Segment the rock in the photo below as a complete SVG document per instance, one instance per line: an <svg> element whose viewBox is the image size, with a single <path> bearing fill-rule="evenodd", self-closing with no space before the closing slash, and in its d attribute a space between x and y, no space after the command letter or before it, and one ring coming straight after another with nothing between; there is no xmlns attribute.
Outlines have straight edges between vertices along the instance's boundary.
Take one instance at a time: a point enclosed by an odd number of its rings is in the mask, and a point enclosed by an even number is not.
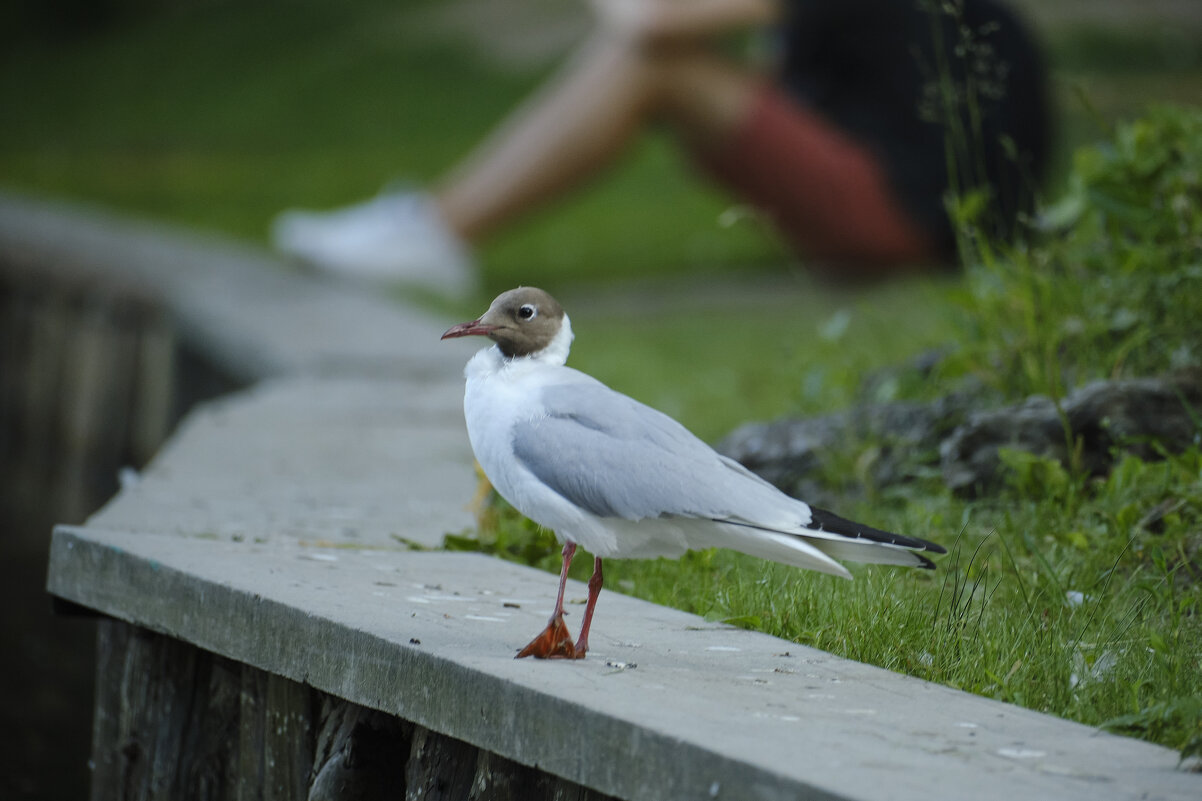
<svg viewBox="0 0 1202 801"><path fill-rule="evenodd" d="M716 445L720 452L738 461L770 481L777 484L794 476L801 476L815 471L822 463L822 453L834 448L844 435L848 425L848 413L837 413L809 418L783 419L767 423L749 423L741 426Z"/></svg>
<svg viewBox="0 0 1202 801"><path fill-rule="evenodd" d="M980 409L990 398L981 387L967 386L931 402L859 403L843 413L742 425L717 445L719 451L739 461L788 493L822 503L832 494L822 475L833 454L856 459L857 475L847 477L852 486L838 488L842 496L855 491L855 483L877 488L902 484L938 470L949 489L970 495L995 490L1001 483L999 449L1012 447L1071 465L1074 450L1079 466L1093 476L1107 473L1118 451L1155 459L1162 448L1174 452L1202 439L1202 370L1191 368L1161 377L1093 382L1069 394L1058 407L1049 397L1033 396L1020 403L989 409Z"/></svg>
<svg viewBox="0 0 1202 801"><path fill-rule="evenodd" d="M1202 369L1186 369L1162 377L1095 381L1068 394L1058 409L1051 399L1035 396L1018 405L974 413L947 438L940 447L942 472L947 485L954 491L975 494L993 489L1001 482L999 452L1000 448L1013 448L1055 459L1068 466L1073 463L1070 448L1076 452L1077 465L1090 475L1104 475L1110 468L1117 452L1132 453L1145 459L1158 458L1161 449L1177 453L1202 437Z"/></svg>
<svg viewBox="0 0 1202 801"><path fill-rule="evenodd" d="M1068 457L1066 432L1053 400L1042 396L1034 396L1017 405L973 413L944 440L939 447L942 475L947 486L954 491L981 489L995 485L999 480L999 449L1006 448L1021 450L1067 463Z"/></svg>
<svg viewBox="0 0 1202 801"><path fill-rule="evenodd" d="M719 451L738 461L790 494L820 503L831 503L831 488L821 479L832 455L851 453L857 462L857 476L848 478L876 487L897 485L938 470L940 443L967 417L979 397L976 391L962 391L927 403L904 401L859 404L844 412L814 417L747 424L735 430L716 446ZM856 487L840 486L838 495L843 498Z"/></svg>

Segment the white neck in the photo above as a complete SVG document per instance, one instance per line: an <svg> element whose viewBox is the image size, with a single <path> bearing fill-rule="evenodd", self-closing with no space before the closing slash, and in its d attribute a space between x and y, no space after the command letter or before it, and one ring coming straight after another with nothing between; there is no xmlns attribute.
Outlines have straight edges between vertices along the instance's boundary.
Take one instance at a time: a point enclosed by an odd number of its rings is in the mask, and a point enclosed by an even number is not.
<svg viewBox="0 0 1202 801"><path fill-rule="evenodd" d="M529 358L552 365L561 366L566 363L574 336L569 318L565 312L560 329L545 348L533 354Z"/></svg>

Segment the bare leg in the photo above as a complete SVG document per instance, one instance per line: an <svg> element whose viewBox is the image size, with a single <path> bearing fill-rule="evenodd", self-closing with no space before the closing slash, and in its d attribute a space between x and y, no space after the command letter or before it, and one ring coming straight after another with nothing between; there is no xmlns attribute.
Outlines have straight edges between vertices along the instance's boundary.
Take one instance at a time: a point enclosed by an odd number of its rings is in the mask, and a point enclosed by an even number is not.
<svg viewBox="0 0 1202 801"><path fill-rule="evenodd" d="M531 656L538 658L583 658L583 653L578 656L570 634L563 620L563 606L566 582L570 565L576 549L576 544L569 541L562 548L562 566L556 603L547 627L520 651L515 658Z"/></svg>
<svg viewBox="0 0 1202 801"><path fill-rule="evenodd" d="M650 50L600 36L588 42L544 88L512 114L444 180L434 193L439 210L449 227L467 241L478 241L502 224L579 185L613 161L649 122L660 119L685 139L703 146L722 140L742 120L758 79L698 47Z"/></svg>
<svg viewBox="0 0 1202 801"><path fill-rule="evenodd" d="M588 648L588 635L598 596L603 584L602 561L600 557L595 557L594 571L588 583L589 593L582 624L580 636L575 645L576 658L584 658Z"/></svg>
<svg viewBox="0 0 1202 801"><path fill-rule="evenodd" d="M569 541L564 544L561 552L562 562L561 573L558 588L556 603L551 618L562 617L566 583L570 566L574 556L577 546L574 542Z"/></svg>

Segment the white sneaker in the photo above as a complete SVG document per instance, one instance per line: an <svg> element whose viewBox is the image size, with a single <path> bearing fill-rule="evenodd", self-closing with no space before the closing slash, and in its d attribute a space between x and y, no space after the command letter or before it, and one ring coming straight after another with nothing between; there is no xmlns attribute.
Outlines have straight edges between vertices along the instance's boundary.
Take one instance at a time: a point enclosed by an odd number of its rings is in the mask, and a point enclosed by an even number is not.
<svg viewBox="0 0 1202 801"><path fill-rule="evenodd" d="M275 248L281 253L300 260L329 275L381 285L412 285L462 299L475 291L477 275L468 248L442 221L429 195L420 191L383 192L369 201L341 209L325 212L290 210L280 214L272 224L271 237Z"/></svg>

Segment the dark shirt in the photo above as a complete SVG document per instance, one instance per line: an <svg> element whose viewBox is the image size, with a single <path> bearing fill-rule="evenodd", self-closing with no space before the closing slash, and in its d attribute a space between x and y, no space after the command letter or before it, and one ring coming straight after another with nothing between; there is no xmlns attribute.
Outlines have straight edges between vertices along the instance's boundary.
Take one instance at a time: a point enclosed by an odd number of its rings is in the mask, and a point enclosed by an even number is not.
<svg viewBox="0 0 1202 801"><path fill-rule="evenodd" d="M1018 212L1027 208L1046 167L1050 139L1045 70L1037 45L1015 14L990 0L792 0L782 28L782 79L788 90L877 154L898 194L916 220L937 237L946 254L954 253L954 239L943 200L948 188L963 193L985 185L992 189L991 217L984 221L994 235L1008 236Z"/></svg>

